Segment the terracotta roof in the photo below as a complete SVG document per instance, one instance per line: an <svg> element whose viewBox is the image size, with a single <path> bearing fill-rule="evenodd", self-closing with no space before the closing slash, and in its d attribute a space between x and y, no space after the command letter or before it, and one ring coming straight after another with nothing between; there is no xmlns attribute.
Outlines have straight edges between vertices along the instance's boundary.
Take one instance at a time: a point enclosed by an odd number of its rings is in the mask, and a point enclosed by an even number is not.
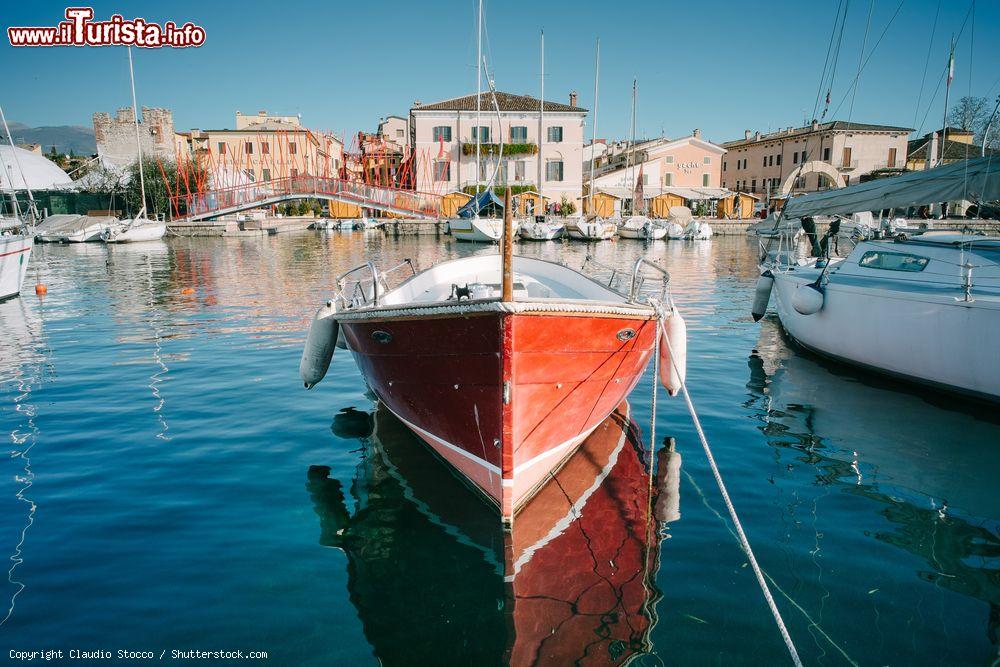
<svg viewBox="0 0 1000 667"><path fill-rule="evenodd" d="M514 112L538 112L540 104L539 99L524 95L518 95L497 91L496 98L501 111ZM476 111L476 94L469 95L414 107L412 111L435 111L439 110ZM544 111L565 112L578 112L587 113L587 109L554 102L546 100L544 104ZM483 111L489 112L494 109L492 97L489 93L483 93L480 104Z"/></svg>

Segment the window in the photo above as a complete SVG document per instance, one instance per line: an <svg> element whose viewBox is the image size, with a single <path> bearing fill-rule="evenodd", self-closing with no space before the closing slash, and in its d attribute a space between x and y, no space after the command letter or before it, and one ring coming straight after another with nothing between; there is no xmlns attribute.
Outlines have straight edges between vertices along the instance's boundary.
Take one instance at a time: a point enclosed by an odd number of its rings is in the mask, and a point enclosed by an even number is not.
<svg viewBox="0 0 1000 667"><path fill-rule="evenodd" d="M726 172L727 168L727 163L728 162L724 161L722 167L723 167L722 171L725 172Z"/></svg>
<svg viewBox="0 0 1000 667"><path fill-rule="evenodd" d="M225 155L227 152L227 147L226 143L222 142L218 142L218 151L220 155Z"/></svg>
<svg viewBox="0 0 1000 667"><path fill-rule="evenodd" d="M519 160L514 162L514 179L517 181L522 181L525 179L526 163L524 160Z"/></svg>
<svg viewBox="0 0 1000 667"><path fill-rule="evenodd" d="M555 126L553 127L549 127L547 133L548 141L551 143L558 143L563 141L563 128L560 126Z"/></svg>
<svg viewBox="0 0 1000 667"><path fill-rule="evenodd" d="M490 143L490 128L487 126L474 126L472 129L472 141L475 142L478 135L480 143Z"/></svg>
<svg viewBox="0 0 1000 667"><path fill-rule="evenodd" d="M891 168L895 166L896 162L897 150L894 146L893 148L889 148L888 155L887 166Z"/></svg>
<svg viewBox="0 0 1000 667"><path fill-rule="evenodd" d="M672 173L666 173L664 176L664 186L668 187L672 185Z"/></svg>
<svg viewBox="0 0 1000 667"><path fill-rule="evenodd" d="M551 160L546 162L546 180L551 181L563 181L563 162L560 160Z"/></svg>
<svg viewBox="0 0 1000 667"><path fill-rule="evenodd" d="M851 166L852 158L852 149L849 147L845 147L843 150L842 162L843 166L847 167Z"/></svg>
<svg viewBox="0 0 1000 667"><path fill-rule="evenodd" d="M757 183L756 179L752 179L751 184L751 191L756 191L756 183Z"/></svg>
<svg viewBox="0 0 1000 667"><path fill-rule="evenodd" d="M670 164L674 163L674 156L672 155L667 155L669 156L665 156L665 162L666 164Z"/></svg>
<svg viewBox="0 0 1000 667"><path fill-rule="evenodd" d="M924 270L928 263L929 259L910 254L882 251L868 251L859 259L859 266L866 268L910 272L919 272Z"/></svg>
<svg viewBox="0 0 1000 667"><path fill-rule="evenodd" d="M767 167L768 165L768 160L767 156L764 156L763 158L762 165L763 167Z"/></svg>
<svg viewBox="0 0 1000 667"><path fill-rule="evenodd" d="M263 181L267 181L271 180L271 174L270 169L266 168L262 168L262 179Z"/></svg>
<svg viewBox="0 0 1000 667"><path fill-rule="evenodd" d="M782 162L782 154L777 154L776 159L776 164L779 166L781 166Z"/></svg>
<svg viewBox="0 0 1000 667"><path fill-rule="evenodd" d="M807 152L806 150L802 150L800 160L801 158L801 162L805 163L807 159Z"/></svg>
<svg viewBox="0 0 1000 667"><path fill-rule="evenodd" d="M704 174L703 175L703 181L702 183L703 187L709 187L710 185L710 174L706 173Z"/></svg>
<svg viewBox="0 0 1000 667"><path fill-rule="evenodd" d="M450 161L440 160L434 162L434 181L439 182L446 181L450 181Z"/></svg>
<svg viewBox="0 0 1000 667"><path fill-rule="evenodd" d="M823 160L829 162L830 159L831 149L828 147L824 149L823 156Z"/></svg>
<svg viewBox="0 0 1000 667"><path fill-rule="evenodd" d="M433 135L433 142L450 142L452 139L452 126L435 126L432 131Z"/></svg>
<svg viewBox="0 0 1000 667"><path fill-rule="evenodd" d="M703 159L703 165L707 165L711 164L711 157L709 156L704 156Z"/></svg>
<svg viewBox="0 0 1000 667"><path fill-rule="evenodd" d="M649 183L649 174L643 174L642 177L642 182L643 186L647 186Z"/></svg>
<svg viewBox="0 0 1000 667"><path fill-rule="evenodd" d="M396 135L398 138L402 138L404 135L404 130L402 129L397 129L396 131Z"/></svg>
<svg viewBox="0 0 1000 667"><path fill-rule="evenodd" d="M261 154L265 155L269 154L269 143L267 142L261 142Z"/></svg>
<svg viewBox="0 0 1000 667"><path fill-rule="evenodd" d="M297 146L295 142L290 142L289 145L289 153L295 155L293 154L297 154Z"/></svg>
<svg viewBox="0 0 1000 667"><path fill-rule="evenodd" d="M798 164L799 160L799 153L794 151L793 156L793 164Z"/></svg>
<svg viewBox="0 0 1000 667"><path fill-rule="evenodd" d="M845 187L850 185L850 175L844 175L844 181Z"/></svg>
<svg viewBox="0 0 1000 667"><path fill-rule="evenodd" d="M290 169L290 176L295 179L298 175L298 169L294 167Z"/></svg>
<svg viewBox="0 0 1000 667"><path fill-rule="evenodd" d="M252 168L244 170L244 172L250 182L255 182L255 174L254 170Z"/></svg>
<svg viewBox="0 0 1000 667"><path fill-rule="evenodd" d="M250 142L245 142L245 153L249 155L254 153L253 152L253 144Z"/></svg>
<svg viewBox="0 0 1000 667"><path fill-rule="evenodd" d="M527 143L527 126L512 126L510 129L510 142L513 144L519 144Z"/></svg>

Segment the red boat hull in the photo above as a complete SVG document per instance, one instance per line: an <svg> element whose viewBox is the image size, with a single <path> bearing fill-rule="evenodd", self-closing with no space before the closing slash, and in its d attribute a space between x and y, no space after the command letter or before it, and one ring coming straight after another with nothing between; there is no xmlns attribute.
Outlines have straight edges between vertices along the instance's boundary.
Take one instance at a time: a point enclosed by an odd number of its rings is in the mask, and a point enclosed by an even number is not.
<svg viewBox="0 0 1000 667"><path fill-rule="evenodd" d="M442 457L498 506L507 522L548 477L635 387L655 349L657 323L651 316L562 312L488 312L453 316L395 316L382 319L347 320L340 322L347 342L369 384L380 400Z"/></svg>

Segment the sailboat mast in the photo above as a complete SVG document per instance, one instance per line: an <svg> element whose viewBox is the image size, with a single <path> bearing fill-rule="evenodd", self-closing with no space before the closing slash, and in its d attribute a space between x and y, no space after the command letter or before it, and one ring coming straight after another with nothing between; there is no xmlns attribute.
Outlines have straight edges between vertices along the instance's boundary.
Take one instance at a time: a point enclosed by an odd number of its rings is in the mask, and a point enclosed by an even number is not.
<svg viewBox="0 0 1000 667"><path fill-rule="evenodd" d="M633 193L631 208L631 213L635 215L636 209L636 202L634 201L635 185L634 181L635 171L635 143L636 121L636 104L637 80L633 80L632 102L631 129L630 171L629 176Z"/></svg>
<svg viewBox="0 0 1000 667"><path fill-rule="evenodd" d="M481 177L481 97L482 53L482 24L483 4L482 0L478 1L477 27L477 85L475 137L476 147L475 181L476 185L475 192L475 218L479 217L479 188Z"/></svg>
<svg viewBox="0 0 1000 667"><path fill-rule="evenodd" d="M540 52L540 97L538 139L537 170L537 181L539 200L544 212L543 181L543 165L544 125L544 80L545 76L544 59L544 30L541 31Z"/></svg>
<svg viewBox="0 0 1000 667"><path fill-rule="evenodd" d="M591 158L590 173L590 184L589 191L590 213L594 214L595 210L594 187L596 155L595 157L598 114L598 97L599 75L600 49L600 41L597 37L596 45L595 68L594 103L594 119L592 129Z"/></svg>
<svg viewBox="0 0 1000 667"><path fill-rule="evenodd" d="M132 48L128 47L129 64L131 89L133 105L132 104L137 148L137 154L140 182L142 201L142 205L139 213L137 217L144 217L146 212L146 196L140 136L135 88L132 52Z"/></svg>
<svg viewBox="0 0 1000 667"><path fill-rule="evenodd" d="M34 202L31 190L19 161L5 116L0 106L0 114L8 142L17 167L24 181L32 207ZM5 162L4 169L7 176L10 187L10 196L12 203L14 216L20 219L20 210L13 182L13 178Z"/></svg>
<svg viewBox="0 0 1000 667"><path fill-rule="evenodd" d="M938 165L943 164L943 160L946 148L947 126L947 120L949 103L950 87L953 79L954 71L954 36L952 37L950 45L948 66L946 92L944 100L944 106L941 145L938 155Z"/></svg>

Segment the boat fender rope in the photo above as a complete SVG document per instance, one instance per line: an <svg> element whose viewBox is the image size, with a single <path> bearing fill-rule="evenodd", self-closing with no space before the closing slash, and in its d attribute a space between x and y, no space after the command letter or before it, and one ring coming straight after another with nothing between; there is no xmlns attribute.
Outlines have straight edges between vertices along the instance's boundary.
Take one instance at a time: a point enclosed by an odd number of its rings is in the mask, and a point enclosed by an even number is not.
<svg viewBox="0 0 1000 667"><path fill-rule="evenodd" d="M685 379L681 377L680 383L683 396L699 438L726 506L734 525L741 546L747 556L776 624L796 667L802 667L801 660L763 575L727 490L694 406L689 394ZM674 364L674 357L662 318L658 318L660 334L665 340L671 352L671 364ZM681 370L675 366L679 375Z"/></svg>

